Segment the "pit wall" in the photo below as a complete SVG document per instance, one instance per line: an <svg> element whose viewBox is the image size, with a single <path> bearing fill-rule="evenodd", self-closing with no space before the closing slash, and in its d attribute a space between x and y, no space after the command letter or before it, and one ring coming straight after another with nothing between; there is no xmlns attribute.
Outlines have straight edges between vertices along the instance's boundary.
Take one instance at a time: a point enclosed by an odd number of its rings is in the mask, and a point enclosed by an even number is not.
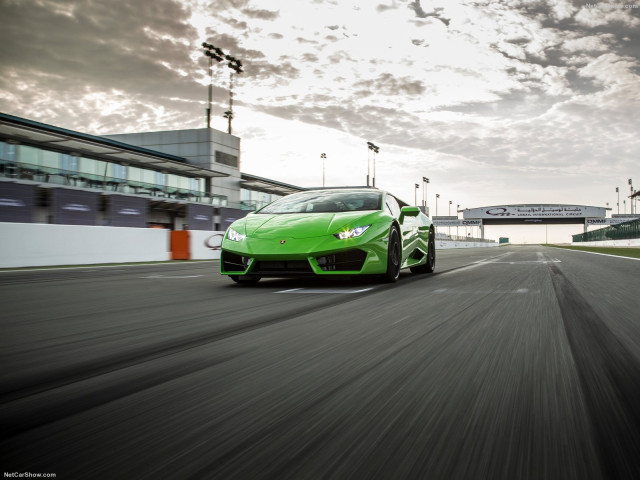
<svg viewBox="0 0 640 480"><path fill-rule="evenodd" d="M63 265L82 265L112 263L166 261L171 260L171 231L163 229L40 224L30 223L11 223L1 222L0 227L0 268L10 268ZM214 248L219 246L223 232L201 231L189 231L189 259L214 259L219 258L220 251Z"/></svg>
<svg viewBox="0 0 640 480"><path fill-rule="evenodd" d="M640 239L636 238L637 239L611 240L598 241L576 242L572 242L571 245L574 246L586 246L605 247L609 246L624 247L640 247Z"/></svg>
<svg viewBox="0 0 640 480"><path fill-rule="evenodd" d="M0 222L0 268L10 268L64 265L81 265L134 262L168 261L174 258L197 260L213 260L221 258L219 248L224 232L195 230L183 231L171 231L163 229L96 226L57 225L30 223L16 223ZM436 240L436 249L490 247L497 247L498 243L489 243ZM172 234L183 234L187 243L181 247L180 257L176 257L172 249Z"/></svg>
<svg viewBox="0 0 640 480"><path fill-rule="evenodd" d="M497 242L470 242L456 241L440 240L436 240L436 249L443 249L466 248L494 247L500 246Z"/></svg>

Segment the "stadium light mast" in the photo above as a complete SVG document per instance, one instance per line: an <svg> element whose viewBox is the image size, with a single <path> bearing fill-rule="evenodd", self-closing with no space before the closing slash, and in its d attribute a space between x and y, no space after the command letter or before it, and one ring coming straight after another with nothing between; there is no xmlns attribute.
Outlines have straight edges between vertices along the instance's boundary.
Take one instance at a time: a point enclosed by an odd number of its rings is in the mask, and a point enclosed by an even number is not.
<svg viewBox="0 0 640 480"><path fill-rule="evenodd" d="M368 151L373 151L373 173L372 186L375 187L376 167L376 159L375 154L379 152L379 147L371 142L367 142ZM367 180L367 186L370 186L370 167L369 152L368 157Z"/></svg>
<svg viewBox="0 0 640 480"><path fill-rule="evenodd" d="M234 73L239 74L244 72L243 67L242 61L230 55L226 55L224 59L228 60L227 66L231 69L230 73L229 88L229 110L224 113L224 117L228 119L228 133L232 134L233 105L233 77Z"/></svg>
<svg viewBox="0 0 640 480"><path fill-rule="evenodd" d="M323 153L321 155L323 169L322 170L323 174L322 175L322 186L325 187L325 167L326 155L327 154Z"/></svg>
<svg viewBox="0 0 640 480"><path fill-rule="evenodd" d="M424 177L422 178L423 184L423 204L425 211L424 213L428 215L427 200L427 186L430 182L429 178Z"/></svg>
<svg viewBox="0 0 640 480"><path fill-rule="evenodd" d="M631 195L630 200L630 210L631 214L634 214L634 203L633 194L634 192L631 178L629 178L628 181L628 183L630 187L630 191Z"/></svg>
<svg viewBox="0 0 640 480"><path fill-rule="evenodd" d="M619 199L620 195L619 194L619 187L616 187L617 199L617 210L618 216L620 213L619 208L620 204Z"/></svg>
<svg viewBox="0 0 640 480"><path fill-rule="evenodd" d="M213 59L220 63L224 58L224 54L222 50L214 45L203 42L201 46L205 49L204 53L209 59L209 72L210 80L208 88L208 97L207 118L207 128L211 128L211 117L212 97L213 75Z"/></svg>
<svg viewBox="0 0 640 480"><path fill-rule="evenodd" d="M420 185L416 183L415 185L414 194L414 205L418 206L417 201L417 193L420 187Z"/></svg>
<svg viewBox="0 0 640 480"><path fill-rule="evenodd" d="M438 200L440 197L440 195L438 194L436 194L436 216L438 216Z"/></svg>

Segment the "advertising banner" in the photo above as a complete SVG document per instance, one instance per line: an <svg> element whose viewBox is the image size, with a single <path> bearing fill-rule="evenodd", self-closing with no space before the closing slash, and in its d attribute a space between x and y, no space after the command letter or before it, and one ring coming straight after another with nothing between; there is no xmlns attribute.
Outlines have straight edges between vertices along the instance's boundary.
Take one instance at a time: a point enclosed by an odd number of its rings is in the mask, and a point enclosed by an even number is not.
<svg viewBox="0 0 640 480"><path fill-rule="evenodd" d="M141 197L136 197L120 195L111 195L109 198L108 215L109 225L116 227L124 227L147 228L147 219L148 199Z"/></svg>
<svg viewBox="0 0 640 480"><path fill-rule="evenodd" d="M478 219L459 219L455 220L443 219L434 218L433 223L437 226L469 226L478 227L482 225L482 220Z"/></svg>
<svg viewBox="0 0 640 480"><path fill-rule="evenodd" d="M617 225L622 223L629 222L636 220L638 218L632 217L616 217L612 218L587 218L585 221L586 225L592 226L593 225Z"/></svg>
<svg viewBox="0 0 640 480"><path fill-rule="evenodd" d="M31 185L6 182L0 182L0 222L29 223L33 222L33 214L35 205L36 191L35 185Z"/></svg>
<svg viewBox="0 0 640 480"><path fill-rule="evenodd" d="M606 208L602 207L581 206L575 205L506 205L504 206L498 206L468 209L464 209L464 217L471 219L528 219L532 218L565 219L593 217L606 217Z"/></svg>
<svg viewBox="0 0 640 480"><path fill-rule="evenodd" d="M189 230L213 230L213 207L209 205L187 204L187 222Z"/></svg>
<svg viewBox="0 0 640 480"><path fill-rule="evenodd" d="M218 229L222 231L226 231L230 224L236 220L244 217L251 211L225 207L219 207L220 219L220 223Z"/></svg>
<svg viewBox="0 0 640 480"><path fill-rule="evenodd" d="M56 224L77 225L96 225L97 222L99 193L79 190L74 190L61 188L57 188L52 190L52 223Z"/></svg>

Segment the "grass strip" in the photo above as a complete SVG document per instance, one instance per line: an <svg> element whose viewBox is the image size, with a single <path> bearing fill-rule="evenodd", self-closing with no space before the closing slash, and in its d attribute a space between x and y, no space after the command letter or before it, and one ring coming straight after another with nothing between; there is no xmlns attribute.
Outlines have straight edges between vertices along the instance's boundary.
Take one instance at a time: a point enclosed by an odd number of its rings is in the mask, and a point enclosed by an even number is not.
<svg viewBox="0 0 640 480"><path fill-rule="evenodd" d="M551 247L585 251L589 252L635 258L640 258L640 248L636 247L605 247L579 246L571 245L573 246L548 244L547 246Z"/></svg>

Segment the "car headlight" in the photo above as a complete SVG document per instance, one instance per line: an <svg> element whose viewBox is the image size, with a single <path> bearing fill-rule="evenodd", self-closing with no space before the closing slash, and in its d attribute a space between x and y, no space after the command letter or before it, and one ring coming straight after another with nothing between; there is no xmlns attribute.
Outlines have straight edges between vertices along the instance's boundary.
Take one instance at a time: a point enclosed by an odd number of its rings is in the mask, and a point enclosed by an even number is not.
<svg viewBox="0 0 640 480"><path fill-rule="evenodd" d="M364 226L359 226L352 229L347 230L336 233L334 236L339 239L342 240L361 236L371 225Z"/></svg>
<svg viewBox="0 0 640 480"><path fill-rule="evenodd" d="M238 242L243 240L247 237L245 236L247 235L241 234L230 228L229 229L227 235L227 239L232 240L230 241Z"/></svg>

